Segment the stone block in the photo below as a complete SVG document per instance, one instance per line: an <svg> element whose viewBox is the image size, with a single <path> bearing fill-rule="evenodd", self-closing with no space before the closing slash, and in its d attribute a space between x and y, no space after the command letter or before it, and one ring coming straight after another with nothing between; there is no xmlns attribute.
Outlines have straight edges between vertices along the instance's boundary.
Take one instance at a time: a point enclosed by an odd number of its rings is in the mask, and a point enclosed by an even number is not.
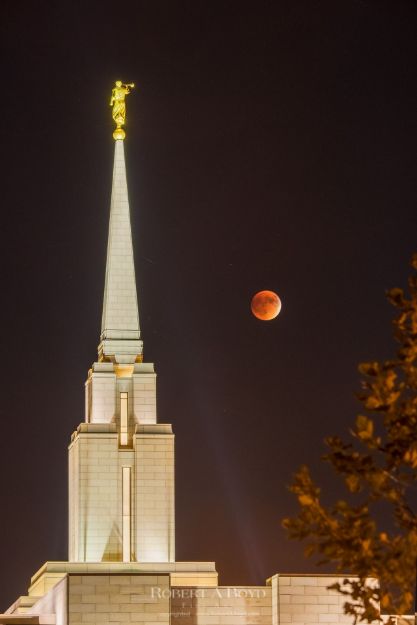
<svg viewBox="0 0 417 625"><path fill-rule="evenodd" d="M72 613L79 613L79 614L92 612L95 611L95 604L93 603L89 604L85 603L80 603L78 604L70 602L69 605L69 612Z"/></svg>
<svg viewBox="0 0 417 625"><path fill-rule="evenodd" d="M312 604L317 603L317 596L312 596L303 594L301 595L290 595L291 598L290 603L293 604Z"/></svg>
<svg viewBox="0 0 417 625"><path fill-rule="evenodd" d="M295 577L291 577L291 585L294 586L314 586L318 585L318 577L308 576L305 577L303 576L298 577L294 576Z"/></svg>
<svg viewBox="0 0 417 625"><path fill-rule="evenodd" d="M328 605L314 604L307 604L309 605L305 605L305 611L306 613L319 615L328 613L329 612Z"/></svg>
<svg viewBox="0 0 417 625"><path fill-rule="evenodd" d="M326 614L320 614L319 617L319 623L338 623L339 621L339 614L335 613L330 613Z"/></svg>

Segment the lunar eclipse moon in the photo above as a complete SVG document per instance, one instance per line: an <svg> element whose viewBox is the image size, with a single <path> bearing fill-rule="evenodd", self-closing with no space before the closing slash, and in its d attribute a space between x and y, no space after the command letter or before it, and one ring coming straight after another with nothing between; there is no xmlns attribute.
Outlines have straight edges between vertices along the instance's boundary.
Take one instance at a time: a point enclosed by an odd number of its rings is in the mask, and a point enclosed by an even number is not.
<svg viewBox="0 0 417 625"><path fill-rule="evenodd" d="M251 302L251 311L255 317L261 320L271 320L277 317L281 309L281 301L277 294L268 290L263 290L254 295Z"/></svg>

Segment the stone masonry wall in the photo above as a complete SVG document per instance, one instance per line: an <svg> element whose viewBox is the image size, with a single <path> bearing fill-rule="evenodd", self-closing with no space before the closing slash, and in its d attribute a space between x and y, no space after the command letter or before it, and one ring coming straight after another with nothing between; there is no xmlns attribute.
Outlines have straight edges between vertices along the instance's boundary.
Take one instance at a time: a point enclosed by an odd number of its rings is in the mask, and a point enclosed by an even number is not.
<svg viewBox="0 0 417 625"><path fill-rule="evenodd" d="M169 593L169 575L113 575L69 575L69 600L68 604L69 616L68 625L125 625L129 623L134 623L140 625L169 625L170 602ZM154 592L155 587L159 592Z"/></svg>
<svg viewBox="0 0 417 625"><path fill-rule="evenodd" d="M171 625L271 625L272 621L271 594L271 588L258 586L232 587L221 586L214 588L171 588Z"/></svg>
<svg viewBox="0 0 417 625"><path fill-rule="evenodd" d="M273 625L284 625L288 624L297 625L321 625L326 623L333 625L352 623L352 616L345 616L343 606L347 599L333 590L329 590L328 586L338 581L342 583L346 576L336 577L325 575L306 576L300 575L274 575L271 579L273 619Z"/></svg>

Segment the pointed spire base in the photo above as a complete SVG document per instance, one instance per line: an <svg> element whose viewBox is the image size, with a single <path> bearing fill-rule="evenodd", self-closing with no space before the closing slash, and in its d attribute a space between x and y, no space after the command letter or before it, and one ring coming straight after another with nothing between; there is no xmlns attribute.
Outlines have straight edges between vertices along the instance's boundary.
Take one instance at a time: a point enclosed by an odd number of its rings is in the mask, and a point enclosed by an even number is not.
<svg viewBox="0 0 417 625"><path fill-rule="evenodd" d="M143 361L143 341L132 339L128 340L124 339L108 338L102 338L98 348L98 354L99 362L112 362L115 364L131 364L141 362Z"/></svg>

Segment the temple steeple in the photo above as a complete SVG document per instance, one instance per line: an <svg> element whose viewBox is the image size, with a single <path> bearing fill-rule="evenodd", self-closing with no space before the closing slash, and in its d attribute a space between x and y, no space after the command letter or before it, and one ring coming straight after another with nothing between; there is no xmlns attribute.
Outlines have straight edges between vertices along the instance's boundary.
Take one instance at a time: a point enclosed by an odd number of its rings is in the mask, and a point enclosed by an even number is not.
<svg viewBox="0 0 417 625"><path fill-rule="evenodd" d="M114 165L112 187L108 244L102 322L99 350L99 359L103 361L112 361L118 363L133 363L142 361L142 341L140 341L140 331L135 274L131 227L124 150L124 143L122 139L116 139L115 144Z"/></svg>
<svg viewBox="0 0 417 625"><path fill-rule="evenodd" d="M142 356L132 240L124 151L125 97L133 85L124 85L118 80L113 90L110 103L113 107L115 149L101 336L98 361L91 365L85 387L85 420L73 435L69 449L69 561L74 562L173 562L175 558L174 482L174 437L170 424L157 424L156 405L156 377L153 364L142 362Z"/></svg>

